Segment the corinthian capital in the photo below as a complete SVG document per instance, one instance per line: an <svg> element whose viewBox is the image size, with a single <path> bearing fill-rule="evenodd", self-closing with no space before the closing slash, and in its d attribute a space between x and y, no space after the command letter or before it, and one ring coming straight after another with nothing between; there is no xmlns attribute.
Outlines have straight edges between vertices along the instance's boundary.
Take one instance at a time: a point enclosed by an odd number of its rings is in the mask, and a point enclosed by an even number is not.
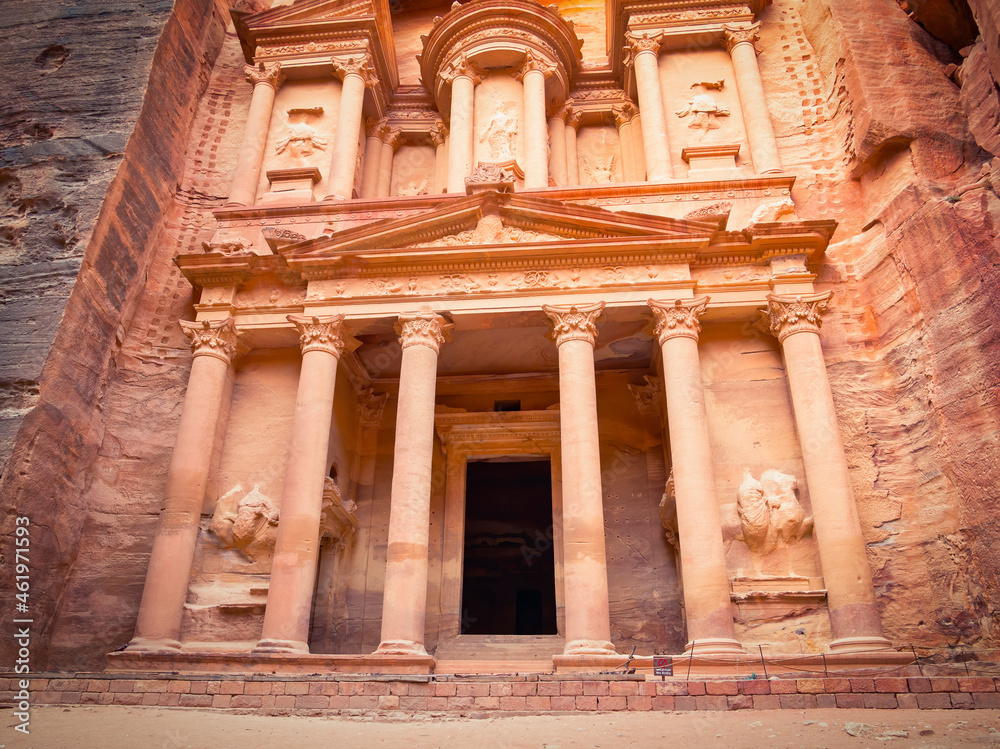
<svg viewBox="0 0 1000 749"><path fill-rule="evenodd" d="M673 302L661 302L651 299L647 302L653 311L654 317L654 335L661 346L669 339L677 337L686 337L698 340L700 332L700 324L698 319L707 307L709 297L704 296L693 299L678 299Z"/></svg>
<svg viewBox="0 0 1000 749"><path fill-rule="evenodd" d="M378 84L378 79L375 75L371 53L366 51L334 56L331 60L335 74L343 80L350 75L356 75L362 79L366 87L371 87Z"/></svg>
<svg viewBox="0 0 1000 749"><path fill-rule="evenodd" d="M522 80L527 73L535 71L540 71L546 79L557 71L557 66L529 48L525 55L525 60L517 73L517 79Z"/></svg>
<svg viewBox="0 0 1000 749"><path fill-rule="evenodd" d="M794 296L778 295L772 294L767 297L768 307L766 312L770 331L782 342L790 335L802 332L810 332L818 335L821 324L821 317L832 295L831 291L817 294Z"/></svg>
<svg viewBox="0 0 1000 749"><path fill-rule="evenodd" d="M275 62L267 64L262 61L257 66L249 65L244 66L246 80L254 85L261 84L269 85L277 91L284 79L284 75L281 71L281 62Z"/></svg>
<svg viewBox="0 0 1000 749"><path fill-rule="evenodd" d="M443 316L433 313L401 314L396 324L395 329L400 338L400 342L403 349L416 345L427 346L439 354L441 344L450 340L450 333L453 326Z"/></svg>
<svg viewBox="0 0 1000 749"><path fill-rule="evenodd" d="M391 127L387 126L380 132L379 137L382 143L389 145L393 148L394 151L398 149L402 141L402 130L398 127Z"/></svg>
<svg viewBox="0 0 1000 749"><path fill-rule="evenodd" d="M191 340L191 349L194 356L206 355L215 357L228 364L232 362L237 353L238 337L233 317L214 321L204 320L200 322L178 321L185 335Z"/></svg>
<svg viewBox="0 0 1000 749"><path fill-rule="evenodd" d="M435 148L439 147L444 144L448 134L447 128L442 121L438 121L431 126L428 133L430 139Z"/></svg>
<svg viewBox="0 0 1000 749"><path fill-rule="evenodd" d="M343 330L344 314L324 316L288 315L286 319L292 323L299 335L301 350L303 354L310 351L323 351L339 358L345 349L350 352L361 344Z"/></svg>
<svg viewBox="0 0 1000 749"><path fill-rule="evenodd" d="M551 337L558 346L568 341L577 340L582 340L594 345L598 334L596 322L602 313L605 306L605 302L599 302L587 305L545 305L541 308L549 317L553 326Z"/></svg>
<svg viewBox="0 0 1000 749"><path fill-rule="evenodd" d="M628 123L638 114L638 110L632 102L625 102L622 104L613 106L612 110L616 123L619 128Z"/></svg>
<svg viewBox="0 0 1000 749"><path fill-rule="evenodd" d="M482 77L482 71L476 64L468 59L464 52L459 57L451 62L441 70L440 75L443 80L448 83L453 83L456 78L464 76L470 78L474 84L480 84Z"/></svg>
<svg viewBox="0 0 1000 749"><path fill-rule="evenodd" d="M758 34L760 27L760 22L747 26L737 26L728 24L724 26L724 36L727 49L731 54L736 45L742 43L748 43L756 49L755 44L758 39Z"/></svg>
<svg viewBox="0 0 1000 749"><path fill-rule="evenodd" d="M631 31L626 33L626 50L631 53L632 58L642 52L651 52L658 54L662 45L663 39L663 33L655 34L648 32L636 33Z"/></svg>

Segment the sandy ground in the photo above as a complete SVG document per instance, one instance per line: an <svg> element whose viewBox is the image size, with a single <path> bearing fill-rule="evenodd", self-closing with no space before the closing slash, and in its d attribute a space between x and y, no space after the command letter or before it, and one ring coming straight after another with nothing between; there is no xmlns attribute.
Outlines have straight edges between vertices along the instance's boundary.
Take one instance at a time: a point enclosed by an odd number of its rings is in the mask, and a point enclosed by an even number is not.
<svg viewBox="0 0 1000 749"><path fill-rule="evenodd" d="M383 747L414 749L634 749L653 747L709 747L777 749L783 747L1000 747L1000 711L890 710L845 711L841 710L671 713L625 713L577 715L462 718L440 715L403 715L391 717L334 717L266 716L209 710L100 706L32 708L29 737L15 731L11 713L4 710L0 749L182 749L186 748L239 749L265 747L321 749Z"/></svg>

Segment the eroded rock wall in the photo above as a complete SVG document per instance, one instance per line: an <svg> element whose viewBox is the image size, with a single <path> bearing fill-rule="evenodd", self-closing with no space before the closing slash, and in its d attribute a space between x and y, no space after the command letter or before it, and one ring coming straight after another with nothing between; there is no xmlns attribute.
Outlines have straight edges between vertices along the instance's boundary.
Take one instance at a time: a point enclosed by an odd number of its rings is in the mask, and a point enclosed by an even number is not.
<svg viewBox="0 0 1000 749"><path fill-rule="evenodd" d="M948 66L962 61L902 13L893 2L877 0L824 1L802 5L803 27L818 59L828 101L836 113L831 125L844 135L844 168L856 179L857 199L864 212L861 229L838 233L821 277L822 287L834 290L836 308L826 324L825 349L887 633L894 641L929 646L996 645L1000 526L997 520L1000 352L999 315L993 301L1000 283L997 266L1000 249L996 226L1000 199L987 185L968 190L990 158L996 120L987 116L993 85L986 62L974 49L964 65L967 75L960 88L947 76Z"/></svg>
<svg viewBox="0 0 1000 749"><path fill-rule="evenodd" d="M4 25L8 27L5 62L20 74L7 78L13 94L3 102L2 200L5 333L0 365L5 424L0 439L5 457L20 417L24 415L0 488L4 501L3 532L7 546L16 515L30 516L32 575L30 613L39 624L34 631L32 668L95 666L104 643L118 642L133 623L121 620L122 602L138 594L128 561L149 535L136 535L124 507L134 500L130 493L91 505L86 492L105 473L128 469L134 455L107 431L106 392L111 384L134 376L119 370L118 356L158 247L182 170L195 109L207 83L224 34L225 15L213 3L179 0L141 4L94 2L70 5L21 2L4 4ZM110 560L114 570L85 609L64 615L72 591L67 582L79 568ZM130 420L143 425L145 405L162 397L179 400L181 394L165 383L145 380ZM62 652L49 646L62 629L73 631ZM4 638L3 659L10 664L11 638ZM159 429L149 428L143 439L153 439Z"/></svg>

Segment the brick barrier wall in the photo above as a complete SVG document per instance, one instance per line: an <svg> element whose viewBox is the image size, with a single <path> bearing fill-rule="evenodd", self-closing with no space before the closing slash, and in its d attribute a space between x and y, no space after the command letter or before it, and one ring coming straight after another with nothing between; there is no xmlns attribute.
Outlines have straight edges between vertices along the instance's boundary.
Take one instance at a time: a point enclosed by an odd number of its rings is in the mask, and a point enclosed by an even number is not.
<svg viewBox="0 0 1000 749"><path fill-rule="evenodd" d="M452 676L307 677L188 675L90 674L31 679L31 700L34 705L101 704L234 709L257 711L309 711L500 712L653 711L840 708L965 709L1000 709L1000 677L873 678L869 677L753 680L656 681L624 676L558 676L546 675L470 677ZM0 677L0 704L13 704L17 679Z"/></svg>

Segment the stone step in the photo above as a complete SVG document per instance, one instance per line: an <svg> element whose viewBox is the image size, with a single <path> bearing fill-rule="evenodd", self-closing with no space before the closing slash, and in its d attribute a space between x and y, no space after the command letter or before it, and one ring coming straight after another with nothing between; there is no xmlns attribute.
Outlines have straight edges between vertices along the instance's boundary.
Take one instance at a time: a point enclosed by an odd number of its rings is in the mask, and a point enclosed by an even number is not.
<svg viewBox="0 0 1000 749"><path fill-rule="evenodd" d="M435 667L435 674L511 674L550 673L554 671L551 655L546 660L541 658L528 660L497 660L485 659L463 660L438 660Z"/></svg>
<svg viewBox="0 0 1000 749"><path fill-rule="evenodd" d="M534 662L539 661L548 661L550 666L552 656L562 652L564 645L564 638L555 635L545 636L489 635L464 635L439 643L434 655L438 661L458 660L463 661L490 660L503 662L514 661Z"/></svg>

